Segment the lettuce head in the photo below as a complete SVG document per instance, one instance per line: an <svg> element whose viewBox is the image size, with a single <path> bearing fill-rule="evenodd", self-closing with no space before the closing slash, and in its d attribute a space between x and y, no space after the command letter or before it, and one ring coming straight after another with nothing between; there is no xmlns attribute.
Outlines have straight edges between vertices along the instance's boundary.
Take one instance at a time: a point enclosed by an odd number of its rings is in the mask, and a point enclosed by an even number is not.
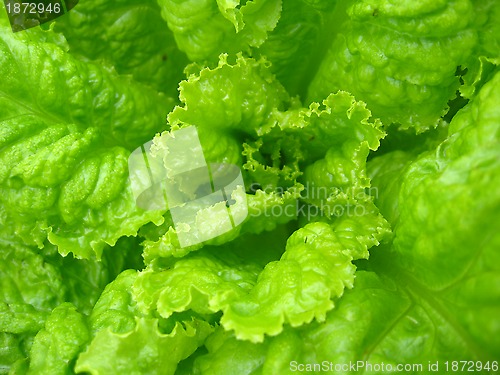
<svg viewBox="0 0 500 375"><path fill-rule="evenodd" d="M307 372L354 373L498 372L500 347L500 2L493 0L129 0L72 2L63 17L20 31L12 26L14 1L0 5L0 374L282 374ZM200 172L188 174L165 195L162 187L180 167L211 172L204 186ZM222 165L232 165L240 182L228 198ZM176 146L189 128L197 137L193 147ZM203 203L203 191L224 196L221 202ZM178 215L183 209L193 213L193 222L179 224ZM138 197L135 184L150 183L156 187ZM181 241L196 228L198 241ZM142 172L133 171L131 160L145 166Z"/></svg>

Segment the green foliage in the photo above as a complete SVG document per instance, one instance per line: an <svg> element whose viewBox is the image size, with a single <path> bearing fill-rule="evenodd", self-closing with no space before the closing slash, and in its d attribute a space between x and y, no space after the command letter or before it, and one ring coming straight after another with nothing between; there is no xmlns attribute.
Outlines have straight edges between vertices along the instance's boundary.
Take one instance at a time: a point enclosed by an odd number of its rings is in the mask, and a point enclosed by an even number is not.
<svg viewBox="0 0 500 375"><path fill-rule="evenodd" d="M80 1L74 9L54 22L13 34L2 5L0 11L0 374L295 374L299 364L366 362L374 364L424 364L456 360L491 362L500 359L500 231L500 97L499 2L468 0L346 0L217 0ZM168 208L147 211L137 206L129 179L128 158L133 150L153 139L152 151L163 157L173 131L195 125L207 163L231 163L241 168L249 215L237 228L202 243L182 248ZM200 210L205 232L218 234L224 218Z"/></svg>

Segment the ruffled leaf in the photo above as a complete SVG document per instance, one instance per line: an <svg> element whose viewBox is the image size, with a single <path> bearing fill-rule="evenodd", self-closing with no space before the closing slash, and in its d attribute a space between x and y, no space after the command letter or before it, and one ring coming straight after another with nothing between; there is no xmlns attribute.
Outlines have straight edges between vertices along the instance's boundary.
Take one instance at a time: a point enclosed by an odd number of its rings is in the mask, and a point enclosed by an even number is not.
<svg viewBox="0 0 500 375"><path fill-rule="evenodd" d="M140 274L133 288L139 305L144 312L157 310L162 317L168 318L175 313L191 310L199 314L211 314L221 310L223 314L221 322L225 329L234 330L238 338L257 342L263 340L264 334L275 335L281 332L285 323L296 327L315 319L324 320L326 312L334 306L332 300L341 296L345 288L352 287L355 268L351 262L361 256L368 257L367 248L375 245L387 230L384 220L380 219L378 228L373 228L373 236L361 237L365 223L374 223L373 217L358 221L358 217L346 218L334 224L335 231L326 223L310 224L294 233L287 242L286 249L280 260L270 263L261 271L259 267L243 266L236 258L229 262L229 253L222 258L211 256L205 251L194 256L175 261L169 269L159 272L146 271Z"/></svg>
<svg viewBox="0 0 500 375"><path fill-rule="evenodd" d="M83 348L90 336L84 317L76 311L75 307L68 302L57 307L48 318L44 328L36 336L32 347L28 374L67 374L71 369L70 363L75 359L77 355Z"/></svg>
<svg viewBox="0 0 500 375"><path fill-rule="evenodd" d="M122 334L117 334L105 329L98 332L85 352L81 354L75 366L75 372L85 372L93 375L104 374L119 374L123 373L138 374L146 373L155 374L174 374L178 363L190 355L201 345L212 329L208 323L201 321L194 321L183 324L177 323L171 333L163 334L158 329L158 321L154 319L137 319L136 326L133 331Z"/></svg>
<svg viewBox="0 0 500 375"><path fill-rule="evenodd" d="M447 109L447 102L454 97L460 81L455 74L458 65L464 67L477 41L477 34L472 26L474 21L472 6L469 0L445 1L430 2L426 1L401 1L396 5L386 0L362 0L356 2L348 10L349 19L334 41L309 89L309 100L319 100L338 90L346 90L367 103L374 116L381 118L384 123L398 123L403 129L414 128L420 132L437 125Z"/></svg>
<svg viewBox="0 0 500 375"><path fill-rule="evenodd" d="M120 237L135 235L140 226L150 221L160 221L159 213L142 211L137 208L127 183L127 148L138 146L162 128L162 110L168 109L171 101L162 95L137 84L133 84L127 79L122 80L114 73L95 65L75 60L57 45L30 38L29 32L14 34L3 25L0 34L0 55L3 79L0 85L0 178L1 204L6 213L6 221L14 222L17 237L23 238L27 243L41 246L45 236L65 255L72 251L77 257L90 258L94 253L99 257L106 243L113 245Z"/></svg>
<svg viewBox="0 0 500 375"><path fill-rule="evenodd" d="M220 330L210 337L205 344L208 353L196 358L192 366L192 372L203 374L233 374L236 368L238 373L293 374L306 366L325 365L324 369L336 374L342 374L351 371L364 371L370 374L377 373L375 369L383 363L386 369L396 369L399 364L416 364L411 369L416 372L424 371L430 362L433 366L439 361L438 368L442 370L446 361L453 357L462 358L466 361L482 361L482 366L489 362L489 369L498 356L497 348L476 342L468 333L468 324L460 318L461 312L450 306L450 301L429 290L421 289L409 279L396 279L372 272L357 271L355 287L345 293L334 310L328 313L326 323L313 323L299 330L287 329L279 335L257 344L239 340L231 333ZM484 328L489 327L477 320L476 324ZM406 350L401 350L401 342L407 343ZM487 305L494 300L489 298L483 303ZM468 294L469 301L479 302ZM491 311L490 319L499 311ZM480 291L482 287L478 285L475 291ZM356 367L348 367L351 362Z"/></svg>
<svg viewBox="0 0 500 375"><path fill-rule="evenodd" d="M193 61L216 61L221 52L234 54L241 51L248 52L251 47L258 47L265 41L268 32L274 29L280 17L281 5L281 0L251 0L247 1L229 0L192 0L188 1L164 0L158 0L162 11L162 15L167 22L174 35L179 48Z"/></svg>
<svg viewBox="0 0 500 375"><path fill-rule="evenodd" d="M168 29L165 21L161 18L159 5L153 0L146 1L124 0L111 2L107 1L92 1L80 0L77 7L63 17L57 20L55 30L63 33L68 42L72 55L84 60L95 60L108 62L120 74L125 75L129 74L133 76L134 80L150 86L161 92L167 93L173 97L177 96L177 84L183 77L182 71L188 61L184 54L177 49L173 35Z"/></svg>
<svg viewBox="0 0 500 375"><path fill-rule="evenodd" d="M306 96L307 87L324 55L324 49L325 37L332 35L337 24L335 17L337 13L332 11L337 3L335 0L308 1L301 0L297 1L284 1L279 21L275 29L269 34L265 43L256 50L255 54L266 57L272 64L271 69L290 94L294 95L298 94L302 97Z"/></svg>
<svg viewBox="0 0 500 375"><path fill-rule="evenodd" d="M86 351L81 354L76 364L75 370L95 374L130 372L158 371L158 373L174 373L177 364L195 351L203 342L213 329L211 323L203 320L193 318L170 322L151 318L149 311L142 315L136 307L136 303L132 291L132 287L137 278L137 271L129 270L120 274L117 279L108 285L97 303L90 317L89 321L93 337ZM129 354L131 350L139 352L138 356L131 356L119 354L125 352ZM164 333L160 328L165 328L171 326L170 333ZM117 361L110 360L111 357Z"/></svg>

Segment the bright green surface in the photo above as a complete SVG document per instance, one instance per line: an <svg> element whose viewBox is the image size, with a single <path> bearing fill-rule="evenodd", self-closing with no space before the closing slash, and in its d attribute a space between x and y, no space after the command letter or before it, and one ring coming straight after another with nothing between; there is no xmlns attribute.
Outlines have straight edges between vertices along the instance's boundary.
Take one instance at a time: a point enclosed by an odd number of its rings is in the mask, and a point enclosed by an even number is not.
<svg viewBox="0 0 500 375"><path fill-rule="evenodd" d="M499 2L462 0L343 0L226 0L82 1L70 12L50 25L13 34L3 8L0 13L0 374L288 374L299 364L366 362L374 364L424 364L456 360L492 361L500 359L500 78ZM181 249L169 212L137 208L128 179L128 158L131 152L153 138L155 150L162 150L171 130L196 125L207 162L235 164L241 169L246 187L249 216L239 227L205 243ZM206 216L204 231L216 231L222 217Z"/></svg>

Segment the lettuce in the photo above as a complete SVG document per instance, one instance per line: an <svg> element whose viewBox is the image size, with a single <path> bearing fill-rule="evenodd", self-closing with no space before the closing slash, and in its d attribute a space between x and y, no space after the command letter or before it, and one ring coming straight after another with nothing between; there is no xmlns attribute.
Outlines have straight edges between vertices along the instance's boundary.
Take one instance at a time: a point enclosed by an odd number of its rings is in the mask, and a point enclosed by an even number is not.
<svg viewBox="0 0 500 375"><path fill-rule="evenodd" d="M81 0L67 14L41 26L13 33L3 4L0 15L0 374L281 374L316 371L381 373L403 369L410 373L462 371L462 365L480 372L497 372L500 355L500 234L500 94L499 3L493 0L390 1L386 0L283 0L97 1ZM147 209L137 201L131 178L131 155L143 154L148 173L154 169L150 156L162 165L189 165L192 149L172 156L170 146L178 131L195 127L208 171L218 176L220 164L237 166L244 182L236 194L218 203L219 211L197 205L196 221L209 240L183 247L179 237L190 228L176 223L173 209L166 204ZM246 201L246 220L221 233L226 213ZM196 176L191 173L183 196L199 199ZM158 200L169 204L169 195Z"/></svg>

